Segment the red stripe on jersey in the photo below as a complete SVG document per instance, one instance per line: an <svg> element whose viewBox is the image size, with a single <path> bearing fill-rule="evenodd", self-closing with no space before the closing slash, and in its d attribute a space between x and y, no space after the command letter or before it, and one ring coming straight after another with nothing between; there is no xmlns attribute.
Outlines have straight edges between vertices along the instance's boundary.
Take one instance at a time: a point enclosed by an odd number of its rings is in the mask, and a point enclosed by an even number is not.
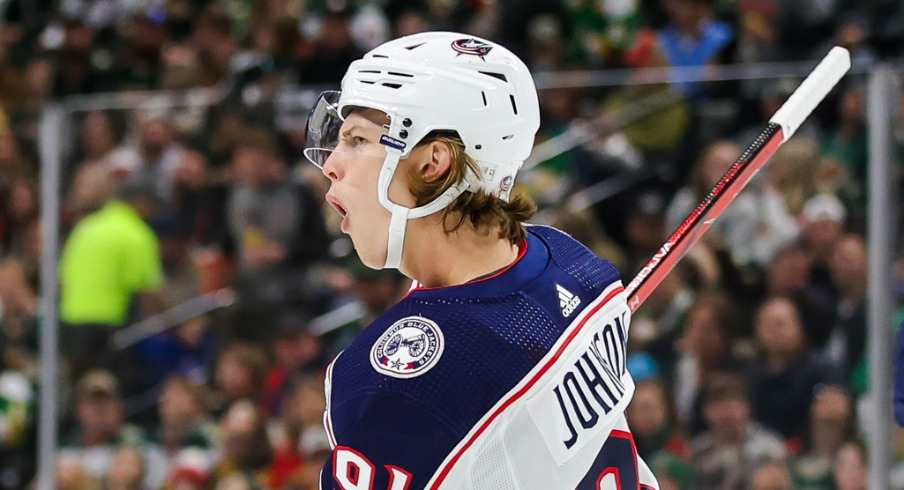
<svg viewBox="0 0 904 490"><path fill-rule="evenodd" d="M457 462L476 440L502 412L508 408L527 392L550 370L573 340L581 331L591 317L606 305L618 294L625 289L620 286L611 292L585 316L579 324L569 335L552 357L525 385L507 400L489 417L454 455L447 465L442 468L437 479L430 488L437 489ZM618 432L626 434L633 440L630 433L622 431L611 431L614 433Z"/></svg>

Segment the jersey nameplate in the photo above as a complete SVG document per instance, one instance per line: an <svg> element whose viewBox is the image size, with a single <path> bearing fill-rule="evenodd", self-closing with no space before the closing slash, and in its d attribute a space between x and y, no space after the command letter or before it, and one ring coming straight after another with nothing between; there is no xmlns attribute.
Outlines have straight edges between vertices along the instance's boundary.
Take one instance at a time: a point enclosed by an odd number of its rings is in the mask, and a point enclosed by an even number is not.
<svg viewBox="0 0 904 490"><path fill-rule="evenodd" d="M558 368L550 383L527 402L528 410L556 463L562 465L585 444L602 432L611 429L616 419L623 411L633 392L633 383L625 367L627 333L629 312L622 302L616 309L597 313L590 319L574 348L557 363Z"/></svg>
<svg viewBox="0 0 904 490"><path fill-rule="evenodd" d="M434 321L418 316L412 316L398 320L381 335L371 349L370 361L375 370L383 374L398 378L410 378L422 375L435 366L442 354L444 347L444 337L439 327Z"/></svg>

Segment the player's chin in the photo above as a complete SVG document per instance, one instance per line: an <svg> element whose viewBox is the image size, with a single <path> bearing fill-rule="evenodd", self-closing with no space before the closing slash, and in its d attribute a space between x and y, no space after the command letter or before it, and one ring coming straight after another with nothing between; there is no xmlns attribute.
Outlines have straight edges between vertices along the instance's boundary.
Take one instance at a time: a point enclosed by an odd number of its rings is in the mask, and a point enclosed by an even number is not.
<svg viewBox="0 0 904 490"><path fill-rule="evenodd" d="M367 267L376 270L382 269L385 264L385 254L381 257L379 259L375 259L374 257L363 255L359 253L359 257L362 263Z"/></svg>
<svg viewBox="0 0 904 490"><path fill-rule="evenodd" d="M386 261L387 252L385 242L386 238L380 239L373 235L367 236L361 236L357 234L352 234L351 237L357 254L362 263L366 266L373 269L382 269Z"/></svg>

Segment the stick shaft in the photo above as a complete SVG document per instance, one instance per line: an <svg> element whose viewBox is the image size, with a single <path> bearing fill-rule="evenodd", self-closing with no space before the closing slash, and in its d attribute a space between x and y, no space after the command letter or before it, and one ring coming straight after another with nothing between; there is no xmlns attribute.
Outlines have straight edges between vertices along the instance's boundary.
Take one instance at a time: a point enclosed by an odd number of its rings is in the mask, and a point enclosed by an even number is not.
<svg viewBox="0 0 904 490"><path fill-rule="evenodd" d="M745 151L707 195L673 233L626 287L629 305L634 313L684 255L698 240L737 195L769 160L784 140L783 132L780 125L770 123L767 127Z"/></svg>
<svg viewBox="0 0 904 490"><path fill-rule="evenodd" d="M850 68L850 55L844 48L834 47L823 59L774 115L762 133L748 146L740 157L700 203L674 232L627 286L628 303L633 312L637 310L689 249L693 246L736 196L765 165L783 142L790 138L803 122Z"/></svg>

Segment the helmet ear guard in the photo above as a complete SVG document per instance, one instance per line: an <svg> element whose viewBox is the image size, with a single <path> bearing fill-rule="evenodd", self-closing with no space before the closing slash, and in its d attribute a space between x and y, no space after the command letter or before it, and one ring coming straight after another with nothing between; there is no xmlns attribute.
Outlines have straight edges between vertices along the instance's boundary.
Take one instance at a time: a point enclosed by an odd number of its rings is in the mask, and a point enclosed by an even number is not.
<svg viewBox="0 0 904 490"><path fill-rule="evenodd" d="M393 216L390 228L389 251L385 267L399 267L406 220L427 216L446 208L463 192L481 190L507 201L517 173L533 148L534 136L539 127L539 105L533 80L525 64L515 55L500 45L465 34L446 32L428 32L396 39L379 46L351 64L343 79L341 94L322 97L309 116L307 158L321 167L334 147L326 141L337 119L341 123L354 106L379 110L389 116L389 124L380 142L387 151L378 181L378 200ZM410 209L392 202L388 196L388 189L400 160L407 157L416 144L433 131L451 131L457 133L464 144L465 151L479 166L479 174L469 171L462 181L452 186L430 203Z"/></svg>

